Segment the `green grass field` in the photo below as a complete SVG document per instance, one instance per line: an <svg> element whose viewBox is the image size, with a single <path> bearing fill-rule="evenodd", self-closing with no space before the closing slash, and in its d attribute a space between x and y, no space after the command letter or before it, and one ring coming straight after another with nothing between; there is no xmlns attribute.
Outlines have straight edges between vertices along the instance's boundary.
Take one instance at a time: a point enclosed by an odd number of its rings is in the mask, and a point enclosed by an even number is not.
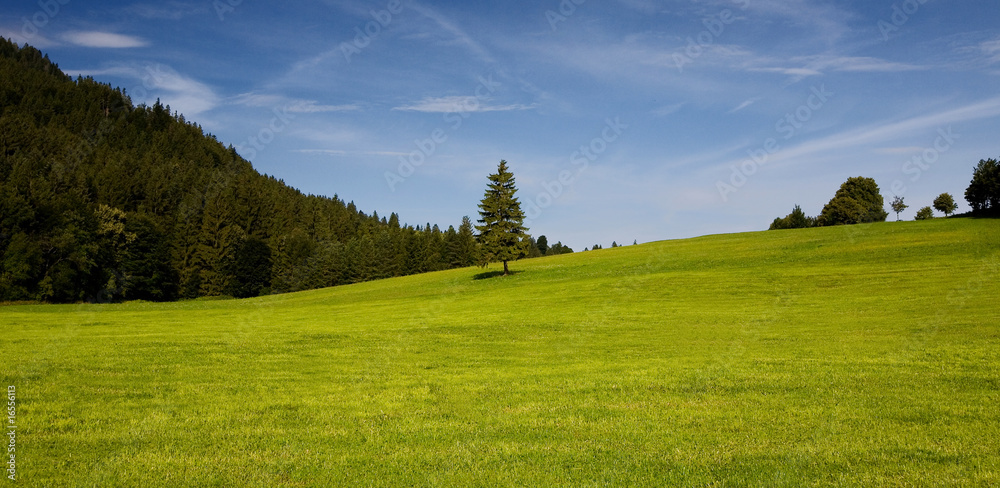
<svg viewBox="0 0 1000 488"><path fill-rule="evenodd" d="M482 269L465 269L244 301L199 301L168 304L0 307L3 385L17 387L17 483L26 486L800 486L995 486L1000 484L1000 230L997 220L938 219L929 221L712 236L517 262L513 277L478 279Z"/></svg>

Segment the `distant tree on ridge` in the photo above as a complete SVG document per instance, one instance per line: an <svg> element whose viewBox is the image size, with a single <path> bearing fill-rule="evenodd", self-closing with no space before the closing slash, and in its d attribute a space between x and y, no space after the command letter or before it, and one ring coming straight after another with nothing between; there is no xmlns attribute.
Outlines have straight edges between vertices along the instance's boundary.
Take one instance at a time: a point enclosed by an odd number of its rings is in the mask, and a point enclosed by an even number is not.
<svg viewBox="0 0 1000 488"><path fill-rule="evenodd" d="M925 206L917 212L915 220L928 220L934 218L933 211L930 206Z"/></svg>
<svg viewBox="0 0 1000 488"><path fill-rule="evenodd" d="M965 193L965 197L972 209L974 214L983 215L1000 215L1000 162L994 159L981 160L974 170L973 178Z"/></svg>
<svg viewBox="0 0 1000 488"><path fill-rule="evenodd" d="M862 177L851 177L842 185L832 200L826 205L818 218L819 225L825 226L877 222L884 222L888 214L884 208L884 200L874 179Z"/></svg>
<svg viewBox="0 0 1000 488"><path fill-rule="evenodd" d="M904 203L904 197L899 196L895 196L891 204L892 209L896 213L897 217L897 221L899 221L899 214L903 211L909 206Z"/></svg>
<svg viewBox="0 0 1000 488"><path fill-rule="evenodd" d="M957 209L957 205L955 202L953 197L948 193L941 193L933 202L933 208L945 214L947 217Z"/></svg>

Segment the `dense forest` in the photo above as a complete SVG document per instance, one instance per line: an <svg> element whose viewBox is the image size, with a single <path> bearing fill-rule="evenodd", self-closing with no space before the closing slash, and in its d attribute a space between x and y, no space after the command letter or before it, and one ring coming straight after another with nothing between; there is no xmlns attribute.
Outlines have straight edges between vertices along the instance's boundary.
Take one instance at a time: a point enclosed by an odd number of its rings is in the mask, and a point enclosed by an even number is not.
<svg viewBox="0 0 1000 488"><path fill-rule="evenodd" d="M142 299L159 301L222 295L245 297L302 290L472 265L477 262L477 245L470 219L443 232L437 225L413 226L401 224L397 215L367 214L338 198L306 195L276 179L259 173L234 150L160 103L135 106L125 92L89 78L71 79L38 50L0 38L0 301L99 302Z"/></svg>

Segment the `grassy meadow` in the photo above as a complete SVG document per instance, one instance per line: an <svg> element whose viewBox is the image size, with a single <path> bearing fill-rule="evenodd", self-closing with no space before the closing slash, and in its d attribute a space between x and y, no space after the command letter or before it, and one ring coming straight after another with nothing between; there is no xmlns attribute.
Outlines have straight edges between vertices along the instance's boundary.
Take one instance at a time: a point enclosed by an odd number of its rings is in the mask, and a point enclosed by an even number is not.
<svg viewBox="0 0 1000 488"><path fill-rule="evenodd" d="M26 486L836 486L1000 486L1000 225L994 220L938 219L926 221L711 236L515 262L516 276L497 278L471 268L258 299L105 305L24 305L0 307L0 387L17 387L17 483Z"/></svg>

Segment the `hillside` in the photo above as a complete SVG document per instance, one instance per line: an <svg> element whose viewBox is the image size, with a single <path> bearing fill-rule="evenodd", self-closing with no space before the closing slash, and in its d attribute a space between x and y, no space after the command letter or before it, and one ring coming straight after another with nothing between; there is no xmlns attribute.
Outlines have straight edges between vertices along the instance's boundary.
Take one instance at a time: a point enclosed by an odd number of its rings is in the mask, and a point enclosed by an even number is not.
<svg viewBox="0 0 1000 488"><path fill-rule="evenodd" d="M163 105L134 106L126 93L88 78L70 79L40 51L0 38L0 301L100 302L139 299L160 301L227 294L244 297L330 286L469 265L475 260L471 222L445 231L432 224L417 228L400 223L396 214L380 218L376 212L368 215L340 199L303 194L272 177L261 175L237 153Z"/></svg>
<svg viewBox="0 0 1000 488"><path fill-rule="evenodd" d="M993 220L939 219L923 222L886 223L702 237L519 262L513 277L484 279L483 270L468 268L250 300L156 304L16 306L3 308L1 379L18 390L18 475L29 484L60 486L400 486L912 486L986 486L1000 484L1000 311L1000 229Z"/></svg>

